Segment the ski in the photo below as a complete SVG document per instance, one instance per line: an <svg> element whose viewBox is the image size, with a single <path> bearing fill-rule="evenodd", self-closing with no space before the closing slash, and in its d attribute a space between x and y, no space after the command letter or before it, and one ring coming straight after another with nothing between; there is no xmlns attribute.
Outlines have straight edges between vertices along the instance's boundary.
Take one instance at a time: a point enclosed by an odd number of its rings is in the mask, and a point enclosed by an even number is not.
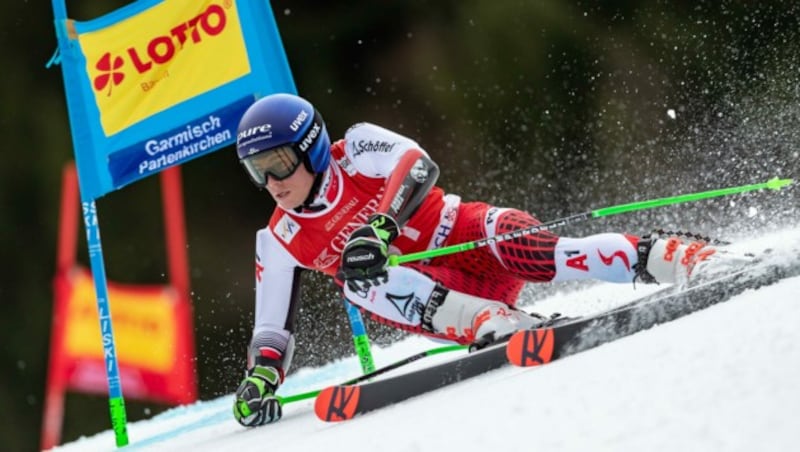
<svg viewBox="0 0 800 452"><path fill-rule="evenodd" d="M499 343L453 360L412 372L385 379L358 385L338 385L329 387L321 391L315 402L315 412L318 418L327 422L335 422L348 420L358 415L402 401L499 368L508 364L505 354L505 343Z"/></svg>
<svg viewBox="0 0 800 452"><path fill-rule="evenodd" d="M546 364L559 358L580 352L673 320L724 301L747 290L775 283L788 275L788 269L778 266L756 265L752 268L745 268L730 272L723 276L699 283L675 293L665 295L662 291L608 311L554 326L515 332L509 340L506 347L507 358L512 365L523 367L530 367ZM797 264L790 268L797 272Z"/></svg>
<svg viewBox="0 0 800 452"><path fill-rule="evenodd" d="M624 309L617 309L555 326L519 331L513 334L506 345L506 357L511 364L522 367L529 367L547 364L563 356L590 348L626 335L621 331L632 317L633 313L640 306L632 306ZM648 328L642 324L640 328L629 328L628 334Z"/></svg>
<svg viewBox="0 0 800 452"><path fill-rule="evenodd" d="M354 385L343 384L329 387L321 391L315 402L315 412L318 418L327 422L345 421L362 414L407 400L411 398L485 373L512 364L526 366L541 365L686 315L724 301L746 290L772 284L785 277L800 274L800 264L794 263L788 267L769 265L757 265L734 271L698 284L676 293L672 286L619 307L588 317L556 319L556 323L542 328L514 333L508 343L496 344L453 360L390 378Z"/></svg>

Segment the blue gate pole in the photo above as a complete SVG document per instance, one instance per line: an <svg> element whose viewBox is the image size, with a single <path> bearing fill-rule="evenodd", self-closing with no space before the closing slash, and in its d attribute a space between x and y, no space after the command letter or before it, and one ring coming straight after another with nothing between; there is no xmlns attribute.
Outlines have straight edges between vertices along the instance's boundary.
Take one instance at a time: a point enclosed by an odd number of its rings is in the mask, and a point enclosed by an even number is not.
<svg viewBox="0 0 800 452"><path fill-rule="evenodd" d="M127 424L127 419L115 346L105 270L96 205L94 200L86 200L82 198L82 208L91 269L94 282L102 341L106 375L108 386L110 417L117 447L128 445Z"/></svg>

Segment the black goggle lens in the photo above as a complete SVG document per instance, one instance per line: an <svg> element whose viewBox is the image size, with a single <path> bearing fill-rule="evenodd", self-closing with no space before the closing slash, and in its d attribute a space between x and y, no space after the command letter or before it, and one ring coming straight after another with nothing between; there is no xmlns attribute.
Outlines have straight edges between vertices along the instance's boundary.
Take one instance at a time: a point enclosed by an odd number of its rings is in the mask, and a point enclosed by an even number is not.
<svg viewBox="0 0 800 452"><path fill-rule="evenodd" d="M255 184L262 187L267 185L267 175L277 180L283 180L293 175L301 163L301 159L292 146L282 146L271 150L260 152L242 160L242 162Z"/></svg>

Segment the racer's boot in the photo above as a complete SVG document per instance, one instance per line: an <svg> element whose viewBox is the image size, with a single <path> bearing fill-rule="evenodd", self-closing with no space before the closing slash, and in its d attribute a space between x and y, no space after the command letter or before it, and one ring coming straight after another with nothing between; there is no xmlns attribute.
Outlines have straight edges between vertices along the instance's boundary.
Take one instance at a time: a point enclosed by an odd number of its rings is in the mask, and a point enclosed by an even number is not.
<svg viewBox="0 0 800 452"><path fill-rule="evenodd" d="M516 331L535 327L549 320L540 314L525 312L500 302L474 296L453 290L449 290L437 285L423 315L423 326L435 333L456 339L463 343L481 344L478 348L506 338Z"/></svg>
<svg viewBox="0 0 800 452"><path fill-rule="evenodd" d="M710 258L715 255L717 249L702 242L683 243L679 238L656 238L652 239L640 239L637 246L639 262L636 266L637 278L646 283L667 283L682 284L687 282L692 275L702 272L704 267L710 262Z"/></svg>

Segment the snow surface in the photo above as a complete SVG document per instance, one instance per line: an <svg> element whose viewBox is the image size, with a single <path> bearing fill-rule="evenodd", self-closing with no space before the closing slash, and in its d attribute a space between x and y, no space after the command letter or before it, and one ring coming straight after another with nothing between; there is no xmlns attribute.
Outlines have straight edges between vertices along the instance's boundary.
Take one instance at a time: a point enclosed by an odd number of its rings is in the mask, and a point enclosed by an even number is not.
<svg viewBox="0 0 800 452"><path fill-rule="evenodd" d="M722 304L535 369L504 368L342 423L330 424L319 421L313 413L313 399L287 404L281 422L254 429L241 428L231 415L232 396L176 408L147 420L129 424L130 450L181 451L259 450L292 451L472 451L706 451L797 450L800 422L800 308L800 277L791 277L771 286L745 292ZM587 288L556 294L533 305L538 312L589 313L653 292L652 286L599 284ZM316 369L300 369L280 388L283 395L295 394L352 378L360 373L356 358L350 357ZM373 349L377 366L386 365L414 353L440 345L419 337L411 337L387 348ZM770 247L777 249L799 249L800 228L789 228L741 245L743 250ZM108 431L59 447L59 451L98 451L115 449L113 433ZM453 353L424 359L404 370L455 357Z"/></svg>

